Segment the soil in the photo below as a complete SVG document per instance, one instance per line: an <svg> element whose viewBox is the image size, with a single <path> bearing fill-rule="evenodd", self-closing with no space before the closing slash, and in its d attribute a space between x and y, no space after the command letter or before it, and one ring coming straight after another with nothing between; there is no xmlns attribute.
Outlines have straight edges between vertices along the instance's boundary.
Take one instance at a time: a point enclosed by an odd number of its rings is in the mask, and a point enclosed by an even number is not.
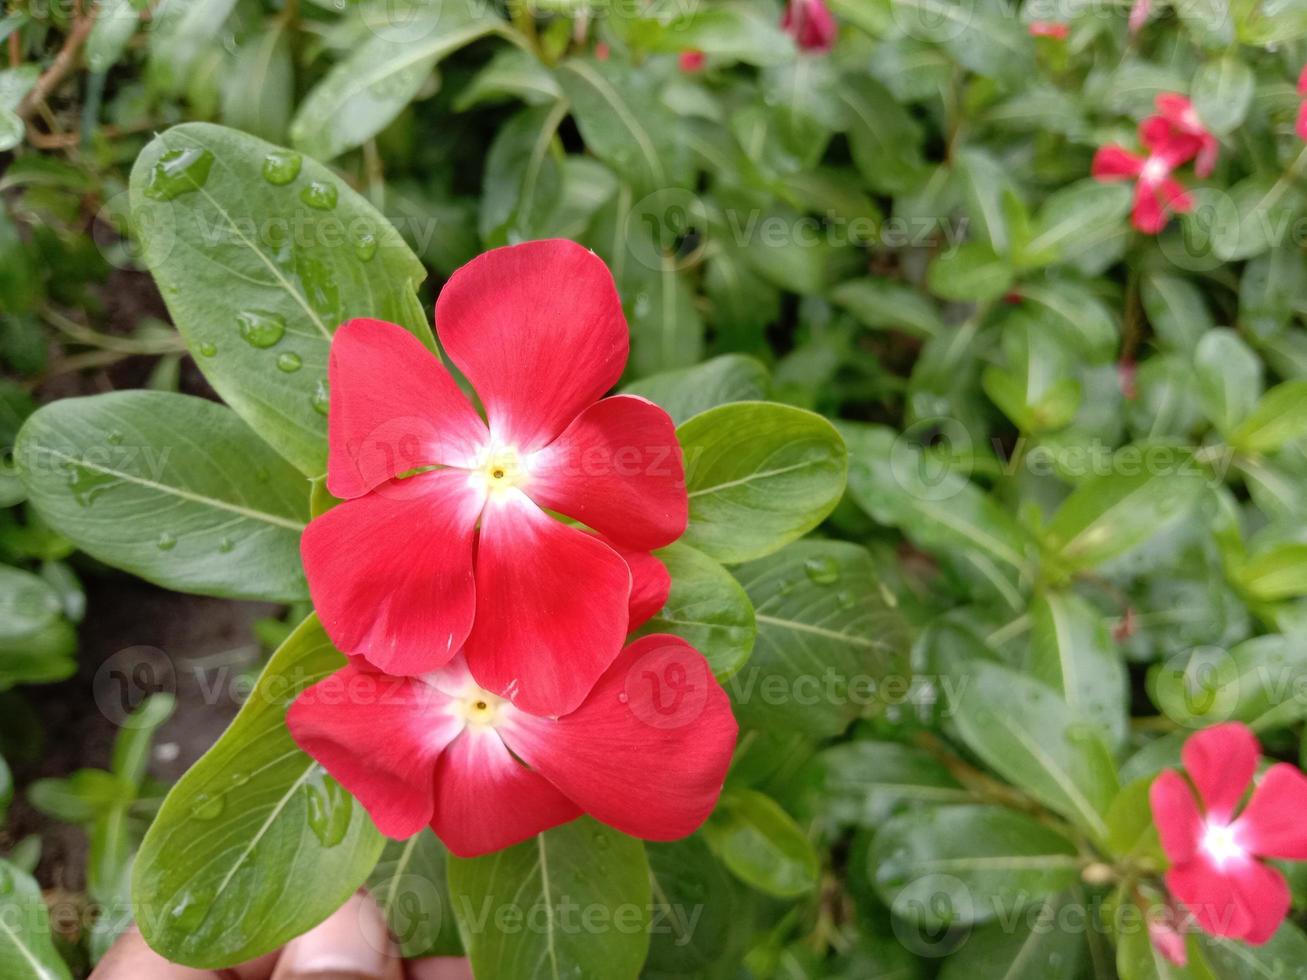
<svg viewBox="0 0 1307 980"><path fill-rule="evenodd" d="M156 735L149 774L171 784L215 741L238 710L244 674L259 667L264 655L252 632L255 620L278 613L280 606L199 597L170 592L124 576L87 577L88 609L80 628L79 673L59 684L23 687L22 694L35 711L45 735L45 747L35 764L14 766L18 790L4 833L11 843L30 833L41 833L44 847L37 877L43 887L78 892L83 890L87 839L83 829L59 823L37 812L24 800L21 789L35 778L66 775L82 767L109 768L113 742L122 718L123 694L133 703L154 688L176 691L177 709Z"/></svg>

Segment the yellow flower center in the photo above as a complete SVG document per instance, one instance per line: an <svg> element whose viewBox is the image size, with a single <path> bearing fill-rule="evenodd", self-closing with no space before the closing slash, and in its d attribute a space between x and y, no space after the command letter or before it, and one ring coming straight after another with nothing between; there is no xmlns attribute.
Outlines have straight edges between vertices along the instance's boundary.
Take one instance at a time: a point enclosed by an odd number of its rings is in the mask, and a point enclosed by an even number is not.
<svg viewBox="0 0 1307 980"><path fill-rule="evenodd" d="M475 689L463 697L456 709L466 723L473 726L487 727L493 726L497 719L504 699L482 689Z"/></svg>
<svg viewBox="0 0 1307 980"><path fill-rule="evenodd" d="M525 485L529 477L529 472L522 458L514 447L489 447L482 451L471 473L470 482L479 488L483 488L490 497L501 495L514 488L519 488Z"/></svg>

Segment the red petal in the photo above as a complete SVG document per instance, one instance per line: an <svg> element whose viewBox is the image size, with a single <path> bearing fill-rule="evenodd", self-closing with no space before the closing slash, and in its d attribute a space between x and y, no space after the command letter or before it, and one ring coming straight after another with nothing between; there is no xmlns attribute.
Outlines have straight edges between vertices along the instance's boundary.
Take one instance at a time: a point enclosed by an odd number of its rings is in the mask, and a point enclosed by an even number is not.
<svg viewBox="0 0 1307 980"><path fill-rule="evenodd" d="M1307 140L1307 103L1304 103L1300 108L1296 126L1297 135L1303 140Z"/></svg>
<svg viewBox="0 0 1307 980"><path fill-rule="evenodd" d="M1182 757L1185 768L1197 788L1207 816L1220 823L1229 822L1253 779L1259 753L1259 745L1252 731L1242 723L1230 722L1207 728L1190 737L1182 748Z"/></svg>
<svg viewBox="0 0 1307 980"><path fill-rule="evenodd" d="M603 676L578 710L555 721L515 714L501 730L510 749L594 817L628 834L652 840L675 840L694 832L714 809L730 762L738 730L728 699L701 654L675 636L653 635L634 642Z"/></svg>
<svg viewBox="0 0 1307 980"><path fill-rule="evenodd" d="M1288 860L1307 860L1307 777L1292 765L1280 763L1272 766L1258 783L1247 806L1236 822L1240 838L1251 852L1259 856Z"/></svg>
<svg viewBox="0 0 1307 980"><path fill-rule="evenodd" d="M1240 903L1246 908L1250 919L1250 926L1241 938L1252 945L1262 945L1271 939L1287 916L1291 903L1291 894L1285 878L1278 870L1254 861L1240 867L1231 878Z"/></svg>
<svg viewBox="0 0 1307 980"><path fill-rule="evenodd" d="M531 456L528 495L542 507L568 515L627 547L646 550L664 546L679 538L687 526L688 502L681 451L670 416L654 403L636 396L623 395L601 400L583 411L551 445Z"/></svg>
<svg viewBox="0 0 1307 980"><path fill-rule="evenodd" d="M632 584L629 602L629 615L628 632L637 629L661 610L665 605L669 596L672 583L671 575L661 560L649 552L631 551L612 545L629 567L632 578Z"/></svg>
<svg viewBox="0 0 1307 980"><path fill-rule="evenodd" d="M473 531L485 496L469 487L466 472L446 468L388 484L373 492L335 507L311 522L301 539L301 551L314 605L335 645L345 653L360 654L377 667L391 674L418 674L441 667L458 651L472 626L475 603L473 571Z"/></svg>
<svg viewBox="0 0 1307 980"><path fill-rule="evenodd" d="M1173 897L1191 913L1203 930L1212 935L1239 938L1247 933L1253 922L1251 914L1241 901L1228 875L1201 858L1174 867L1164 875L1167 886Z"/></svg>
<svg viewBox="0 0 1307 980"><path fill-rule="evenodd" d="M1195 162L1195 174L1201 179L1205 179L1211 175L1215 168L1219 155L1220 145L1218 140L1213 137L1203 139L1201 149Z"/></svg>
<svg viewBox="0 0 1307 980"><path fill-rule="evenodd" d="M1118 145L1107 145L1097 151L1092 164L1092 174L1095 179L1102 181L1124 180L1137 176L1142 168L1144 162L1143 158L1133 154Z"/></svg>
<svg viewBox="0 0 1307 980"><path fill-rule="evenodd" d="M1189 783L1177 772L1168 769L1159 775L1149 789L1151 807L1165 853L1172 863L1179 864L1190 860L1197 850L1202 830L1202 818Z"/></svg>
<svg viewBox="0 0 1307 980"><path fill-rule="evenodd" d="M483 422L442 364L411 333L396 325L377 320L355 319L339 328L332 342L329 364L330 387L328 488L336 498L354 499L391 478L426 465L469 465L489 437Z"/></svg>
<svg viewBox="0 0 1307 980"><path fill-rule="evenodd" d="M490 500L483 513L476 562L476 618L465 645L469 666L479 684L512 700L518 707L538 715L559 715L575 709L619 653L627 631L631 574L620 556L594 536L551 518L518 491L509 491Z"/></svg>
<svg viewBox="0 0 1307 980"><path fill-rule="evenodd" d="M1167 217L1159 199L1156 188L1145 185L1142 182L1136 187L1132 215L1132 222L1137 229L1146 234L1159 234L1167 223Z"/></svg>
<svg viewBox="0 0 1307 980"><path fill-rule="evenodd" d="M499 248L483 254L455 272L438 297L435 316L439 338L453 361L472 383L485 408L496 443L529 453L550 443L584 409L614 385L622 373L629 352L629 334L614 281L603 261L585 248L566 240L547 240Z"/></svg>
<svg viewBox="0 0 1307 980"><path fill-rule="evenodd" d="M388 676L350 664L301 693L287 712L287 725L296 743L362 804L383 834L393 838L408 838L430 822L433 810L433 778L437 757L462 728L464 722L443 710L451 701L448 696L420 680Z"/></svg>
<svg viewBox="0 0 1307 980"><path fill-rule="evenodd" d="M582 811L539 775L524 767L512 757L497 734L490 729L469 726L440 757L434 780L435 806L431 827L452 853L467 859L506 848L580 816Z"/></svg>
<svg viewBox="0 0 1307 980"><path fill-rule="evenodd" d="M823 0L791 0L782 18L782 28L793 36L801 50L813 52L826 52L832 49L837 39L838 27L833 16Z"/></svg>

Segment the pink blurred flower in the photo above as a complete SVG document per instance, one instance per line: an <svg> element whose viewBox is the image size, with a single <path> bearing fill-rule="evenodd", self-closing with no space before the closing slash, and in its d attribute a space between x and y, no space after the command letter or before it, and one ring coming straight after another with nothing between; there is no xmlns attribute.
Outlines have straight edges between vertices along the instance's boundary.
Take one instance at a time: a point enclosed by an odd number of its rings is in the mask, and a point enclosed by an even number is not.
<svg viewBox="0 0 1307 980"><path fill-rule="evenodd" d="M1028 26L1029 34L1034 37L1043 37L1063 41L1069 37L1070 29L1068 24L1052 21L1033 21Z"/></svg>
<svg viewBox="0 0 1307 980"><path fill-rule="evenodd" d="M782 19L782 28L794 38L800 48L806 51L822 53L830 51L834 46L838 32L838 25L824 0L790 0Z"/></svg>

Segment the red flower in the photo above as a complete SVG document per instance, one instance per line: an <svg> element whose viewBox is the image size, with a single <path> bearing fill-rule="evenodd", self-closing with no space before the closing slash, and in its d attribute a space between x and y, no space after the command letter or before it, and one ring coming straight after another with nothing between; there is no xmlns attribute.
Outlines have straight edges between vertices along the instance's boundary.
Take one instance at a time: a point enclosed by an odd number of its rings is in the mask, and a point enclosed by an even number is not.
<svg viewBox="0 0 1307 980"><path fill-rule="evenodd" d="M1130 12L1128 22L1128 29L1131 34L1137 34L1146 24L1151 14L1152 0L1135 0Z"/></svg>
<svg viewBox="0 0 1307 980"><path fill-rule="evenodd" d="M834 46L838 33L838 26L824 0L790 0L782 19L782 28L793 37L802 50L815 52L829 52Z"/></svg>
<svg viewBox="0 0 1307 980"><path fill-rule="evenodd" d="M450 358L477 391L487 414L484 422L441 363L409 332L380 320L352 320L337 331L331 348L328 489L346 501L311 522L301 542L313 602L337 647L392 675L420 675L441 668L462 649L478 683L528 711L556 716L575 710L617 656L627 632L631 578L626 560L604 540L553 518L550 511L573 517L628 552L646 552L679 538L687 523L687 500L680 452L670 417L653 403L631 395L599 399L619 378L628 355L628 332L612 277L596 255L569 241L542 241L493 250L454 273L435 305L438 335Z"/></svg>
<svg viewBox="0 0 1307 980"><path fill-rule="evenodd" d="M1158 132L1152 141L1159 144L1169 136L1189 156L1196 157L1195 172L1199 178L1208 178L1214 169L1220 147L1218 139L1202 123L1190 100L1176 93L1162 93L1157 96L1156 105L1159 115L1146 121L1144 126L1161 130L1163 126L1169 129L1169 133Z"/></svg>
<svg viewBox="0 0 1307 980"><path fill-rule="evenodd" d="M1299 137L1304 140L1307 140L1307 101L1304 101L1300 108L1296 126L1296 130ZM1307 99L1307 67L1304 67L1299 79L1297 89L1300 96Z"/></svg>
<svg viewBox="0 0 1307 980"><path fill-rule="evenodd" d="M402 840L429 825L454 854L468 857L496 851L587 813L625 833L651 840L673 840L694 832L716 805L738 734L728 698L701 655L677 636L655 635L636 640L619 655L577 709L556 718L527 713L479 685L461 654L440 669L420 677L389 677L358 659L302 693L288 711L288 726L297 743L362 803L382 833Z"/></svg>
<svg viewBox="0 0 1307 980"><path fill-rule="evenodd" d="M1112 182L1136 179L1132 224L1140 231L1149 234L1158 234L1164 228L1171 213L1183 213L1192 209L1193 202L1182 185L1170 176L1177 162L1166 150L1154 150L1146 157L1134 154L1119 146L1111 145L1099 149L1092 164L1092 175L1099 181Z"/></svg>
<svg viewBox="0 0 1307 980"><path fill-rule="evenodd" d="M1060 22L1046 21L1033 21L1028 26L1030 36L1050 38L1057 40L1064 41L1069 37L1070 30L1069 25Z"/></svg>
<svg viewBox="0 0 1307 980"><path fill-rule="evenodd" d="M1271 766L1254 788L1250 799L1240 811L1240 804L1253 781L1260 748L1251 730L1239 723L1226 723L1201 731L1188 739L1181 753L1185 769L1198 794L1197 801L1186 778L1172 769L1161 774L1151 786L1150 801L1164 850L1172 865L1165 878L1172 896L1192 913L1199 925L1209 933L1259 945L1269 940L1284 919L1290 906L1290 892L1283 876L1260 859L1307 860L1307 778L1295 767L1282 763Z"/></svg>
<svg viewBox="0 0 1307 980"><path fill-rule="evenodd" d="M702 51L693 49L682 52L679 57L679 67L682 72L689 74L697 73L703 70L705 63L705 56Z"/></svg>

